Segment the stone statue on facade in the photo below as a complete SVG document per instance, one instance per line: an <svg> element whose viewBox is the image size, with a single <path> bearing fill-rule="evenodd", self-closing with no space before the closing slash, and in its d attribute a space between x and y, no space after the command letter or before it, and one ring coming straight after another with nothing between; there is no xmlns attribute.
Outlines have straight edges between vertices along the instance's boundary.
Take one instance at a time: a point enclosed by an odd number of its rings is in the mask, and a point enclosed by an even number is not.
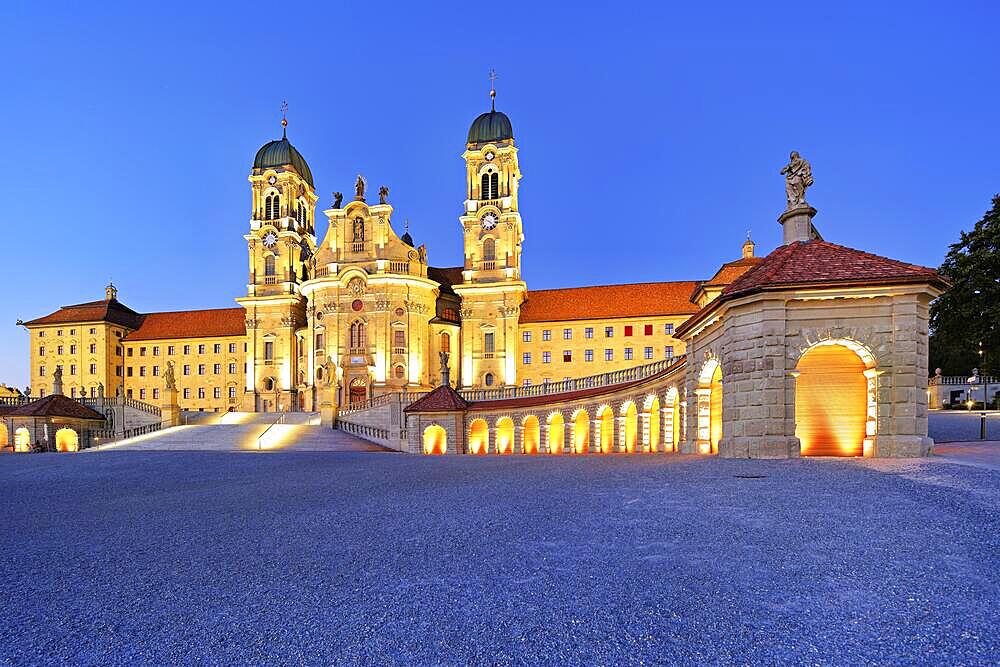
<svg viewBox="0 0 1000 667"><path fill-rule="evenodd" d="M53 394L63 394L63 386L62 382L63 374L62 365L57 365L55 370L53 374Z"/></svg>
<svg viewBox="0 0 1000 667"><path fill-rule="evenodd" d="M380 204L387 204L387 199L389 192L389 188L384 185L380 186L378 193L380 200Z"/></svg>
<svg viewBox="0 0 1000 667"><path fill-rule="evenodd" d="M356 200L360 201L364 201L367 184L364 178L359 174L357 177L355 185L356 195Z"/></svg>
<svg viewBox="0 0 1000 667"><path fill-rule="evenodd" d="M338 191L332 192L334 200L333 207L335 209L340 209L342 205L343 197L343 193Z"/></svg>
<svg viewBox="0 0 1000 667"><path fill-rule="evenodd" d="M427 256L426 245L422 244L418 249L418 253L419 259L422 264L427 264Z"/></svg>
<svg viewBox="0 0 1000 667"><path fill-rule="evenodd" d="M805 196L807 188L814 184L810 163L799 155L798 151L791 151L789 163L783 167L780 173L785 176L786 186L787 210L810 206L806 202Z"/></svg>
<svg viewBox="0 0 1000 667"><path fill-rule="evenodd" d="M98 398L103 399L105 396L105 392L103 383L99 382L97 386L97 392Z"/></svg>
<svg viewBox="0 0 1000 667"><path fill-rule="evenodd" d="M174 365L173 361L167 361L166 368L164 374L164 385L166 389L176 389L176 383L174 371Z"/></svg>
<svg viewBox="0 0 1000 667"><path fill-rule="evenodd" d="M439 358L441 366L440 373L441 371L441 386L450 386L449 352L442 350L439 353Z"/></svg>

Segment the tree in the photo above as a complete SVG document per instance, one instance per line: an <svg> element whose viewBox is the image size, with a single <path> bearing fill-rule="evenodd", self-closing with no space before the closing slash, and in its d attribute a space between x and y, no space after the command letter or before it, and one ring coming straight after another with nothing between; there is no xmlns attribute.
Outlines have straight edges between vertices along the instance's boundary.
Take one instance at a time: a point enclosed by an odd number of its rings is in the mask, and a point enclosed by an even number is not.
<svg viewBox="0 0 1000 667"><path fill-rule="evenodd" d="M1000 273L1000 194L992 199L992 207L970 232L962 232L958 243L952 244L939 272L952 283L952 287L930 305L930 369L941 368L944 375L966 375L976 366L982 372L995 375L1000 371Z"/></svg>

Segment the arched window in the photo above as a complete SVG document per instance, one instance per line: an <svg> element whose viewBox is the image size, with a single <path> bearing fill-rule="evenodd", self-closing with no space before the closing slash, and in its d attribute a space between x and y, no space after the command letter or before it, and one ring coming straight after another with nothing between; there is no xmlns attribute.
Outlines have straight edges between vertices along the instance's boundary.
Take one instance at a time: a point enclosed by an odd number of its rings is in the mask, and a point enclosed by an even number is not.
<svg viewBox="0 0 1000 667"><path fill-rule="evenodd" d="M492 386L494 383L494 377L492 373L487 373L484 378L484 382L486 386Z"/></svg>
<svg viewBox="0 0 1000 667"><path fill-rule="evenodd" d="M280 215L280 197L277 193L272 195L268 195L265 200L265 220L272 220L277 219Z"/></svg>
<svg viewBox="0 0 1000 667"><path fill-rule="evenodd" d="M366 347L366 328L364 323L360 321L356 321L351 325L350 334L350 347L356 349Z"/></svg>
<svg viewBox="0 0 1000 667"><path fill-rule="evenodd" d="M488 173L484 173L481 178L481 199L490 199L490 178Z"/></svg>
<svg viewBox="0 0 1000 667"><path fill-rule="evenodd" d="M483 257L484 261L495 261L496 255L495 240L491 238L486 238L483 243Z"/></svg>
<svg viewBox="0 0 1000 667"><path fill-rule="evenodd" d="M264 268L264 276L272 276L276 275L275 258L273 255L268 255L265 257Z"/></svg>
<svg viewBox="0 0 1000 667"><path fill-rule="evenodd" d="M450 335L446 332L442 332L440 339L440 351L446 352L450 352Z"/></svg>
<svg viewBox="0 0 1000 667"><path fill-rule="evenodd" d="M499 189L498 185L499 179L499 173L493 173L490 177L490 199L497 199L499 196Z"/></svg>

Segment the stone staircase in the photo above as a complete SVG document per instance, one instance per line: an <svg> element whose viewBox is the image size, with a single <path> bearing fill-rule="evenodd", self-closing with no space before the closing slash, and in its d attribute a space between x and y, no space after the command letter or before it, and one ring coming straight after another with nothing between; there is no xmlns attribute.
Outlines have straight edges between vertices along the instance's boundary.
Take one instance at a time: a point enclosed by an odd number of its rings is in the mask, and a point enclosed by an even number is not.
<svg viewBox="0 0 1000 667"><path fill-rule="evenodd" d="M252 421L248 423L226 423L187 425L169 428L85 451L204 451L227 452L252 451L364 452L385 452L385 448L343 432L307 423L273 423L274 417L273 413L269 422Z"/></svg>

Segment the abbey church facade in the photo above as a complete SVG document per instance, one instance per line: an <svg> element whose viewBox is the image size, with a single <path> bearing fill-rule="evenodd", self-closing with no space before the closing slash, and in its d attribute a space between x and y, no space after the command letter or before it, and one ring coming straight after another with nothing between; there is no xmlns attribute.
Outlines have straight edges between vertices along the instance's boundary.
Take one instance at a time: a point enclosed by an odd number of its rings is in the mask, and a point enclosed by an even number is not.
<svg viewBox="0 0 1000 667"><path fill-rule="evenodd" d="M715 291L755 263L752 243L744 244L743 257L727 265L714 279L529 291L520 268L524 233L517 192L521 174L512 124L506 115L492 108L472 122L464 147L466 197L460 216L464 261L461 266L439 267L429 265L427 249L399 230L385 189L373 193L361 176L347 199L337 193L332 206L324 211L326 234L317 237L317 196L309 164L285 135L259 148L250 171L250 220L245 235L248 254L246 293L236 299L240 307L146 314L119 302L116 288L109 285L103 300L68 306L25 323L31 335L31 388L36 397L52 391L55 368L62 368L64 393L73 396L122 393L135 400L158 403L167 366L173 364L181 409L208 411L318 411L320 390L334 385L338 404L357 404L384 393L428 391L439 382L441 352L449 355L452 383L458 388L526 386L597 374L682 356L685 346L673 334Z"/></svg>

